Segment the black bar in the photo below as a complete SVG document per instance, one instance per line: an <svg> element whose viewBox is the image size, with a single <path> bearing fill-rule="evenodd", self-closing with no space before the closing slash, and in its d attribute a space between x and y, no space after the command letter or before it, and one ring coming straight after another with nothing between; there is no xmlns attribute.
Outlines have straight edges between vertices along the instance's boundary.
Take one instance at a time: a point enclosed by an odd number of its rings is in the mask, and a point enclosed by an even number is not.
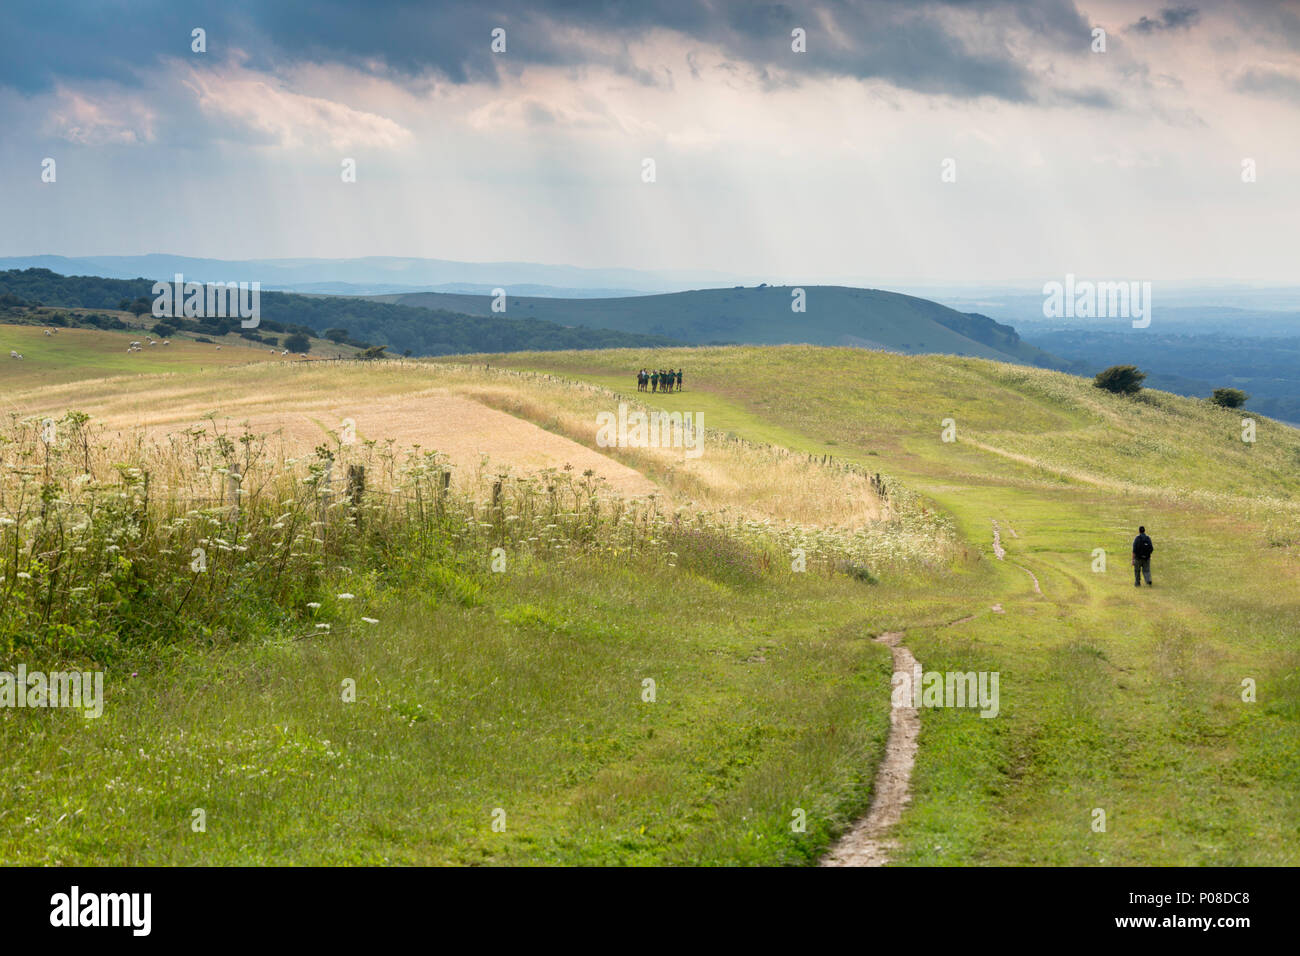
<svg viewBox="0 0 1300 956"><path fill-rule="evenodd" d="M1220 947L1286 934L1294 928L1293 869L896 869L799 871L795 869L630 869L626 870L491 868L432 869L214 868L0 869L0 899L6 900L6 932L14 941L77 936L80 942L114 939L127 944L287 942L297 945L371 943L395 934L451 944L458 926L495 945L516 932L534 940L586 937L598 929L634 946L639 938L676 946L682 925L696 924L733 941L769 942L788 931L812 947L822 934L856 934L865 950L885 945L982 947L1016 941L1055 945L1126 938L1145 943L1206 941ZM120 927L52 926L56 894L70 895L76 885L83 908L88 894L149 893L149 935L136 936L127 916ZM1216 921L1207 928L1177 923L1189 919ZM1152 926L1118 924L1133 918L1155 920ZM1217 921L1242 919L1249 925L1226 926Z"/></svg>

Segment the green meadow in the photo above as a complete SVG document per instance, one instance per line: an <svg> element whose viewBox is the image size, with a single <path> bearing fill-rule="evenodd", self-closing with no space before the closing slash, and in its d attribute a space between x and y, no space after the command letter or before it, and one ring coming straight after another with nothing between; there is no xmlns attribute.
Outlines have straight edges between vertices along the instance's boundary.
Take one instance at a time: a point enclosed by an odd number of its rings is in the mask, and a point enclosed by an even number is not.
<svg viewBox="0 0 1300 956"><path fill-rule="evenodd" d="M927 670L1000 672L1002 707L994 720L951 709L924 709L912 804L900 827L901 863L1085 864L1292 864L1300 856L1300 431L1257 418L1253 443L1242 441L1242 413L1154 391L1130 399L1100 392L1088 381L1052 372L966 359L788 347L762 350L698 349L638 355L494 356L487 360L628 388L625 367L684 367L689 390L661 397L662 405L702 411L708 426L883 468L954 516L965 539L982 550L980 565L964 573L975 619L954 626L920 616L903 623L909 645ZM1155 536L1154 588L1134 588L1127 548L1140 523ZM1000 524L1005 562L992 555L993 521ZM943 442L943 419L955 421L956 441ZM1254 703L1243 702L1244 681L1254 685ZM1095 549L1107 552L1101 572Z"/></svg>
<svg viewBox="0 0 1300 956"><path fill-rule="evenodd" d="M595 449L595 415L623 397L703 416L706 448L734 437L886 476L920 498L911 507L948 514L963 546L930 563L863 566L829 559L807 574L791 572L780 541L713 517L692 532L643 514L624 548L622 520L576 503L541 516L566 532L546 548L466 494L460 524L373 515L351 536L323 516L320 542L276 537L281 500L269 497L248 549L230 568L292 554L301 572L273 579L230 572L206 599L184 598L188 580L159 555L181 546L130 544L132 569L111 568L116 595L139 612L128 628L97 621L94 644L51 628L60 613L79 622L77 598L41 600L33 580L62 595L47 557L34 578L15 580L23 539L49 530L20 523L0 529L15 558L0 588L46 636L39 645L12 631L2 665L104 667L105 715L0 708L0 740L11 766L0 784L0 859L32 863L812 864L867 806L889 726L891 659L873 636L897 629L927 671L998 672L1000 713L924 707L910 804L897 831L896 865L1296 864L1300 849L1300 431L1258 418L1252 442L1242 441L1244 414L1157 392L1117 398L1067 375L980 360L802 347L510 354L464 359L514 388L543 374L576 384L562 398L495 405ZM1127 548L1140 523L1155 537L1154 588L1134 589ZM685 392L661 396L635 394L634 369L683 366ZM220 385L222 370L187 369L195 389ZM147 389L154 377L130 375L95 388ZM602 447L612 459L659 476L640 456ZM184 640L168 640L168 612L187 616ZM462 374L450 364L429 363L430 385ZM490 569L490 544L504 544L510 570ZM118 517L138 532L153 501ZM44 409L53 398L30 392L23 401ZM7 467L18 463L14 443L0 446ZM1006 559L993 554L994 521ZM285 371L265 366L268 387ZM16 508L17 483L0 505Z"/></svg>

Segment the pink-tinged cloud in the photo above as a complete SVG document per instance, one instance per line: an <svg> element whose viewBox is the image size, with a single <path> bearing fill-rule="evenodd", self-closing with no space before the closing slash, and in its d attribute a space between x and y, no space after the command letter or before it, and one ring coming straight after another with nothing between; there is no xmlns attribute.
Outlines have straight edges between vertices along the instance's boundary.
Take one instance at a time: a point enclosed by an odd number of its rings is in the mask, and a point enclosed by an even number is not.
<svg viewBox="0 0 1300 956"><path fill-rule="evenodd" d="M414 139L410 131L388 117L356 109L334 100L297 92L287 88L283 81L272 76L236 67L200 71L190 67L183 81L194 93L198 106L209 118L237 124L272 144L287 148L321 145L344 149L360 146L381 149L398 149Z"/></svg>
<svg viewBox="0 0 1300 956"><path fill-rule="evenodd" d="M61 87L55 91L52 105L45 121L47 134L75 144L93 146L118 145L140 145L154 141L156 113L137 97L118 94L97 95L90 92L80 92Z"/></svg>

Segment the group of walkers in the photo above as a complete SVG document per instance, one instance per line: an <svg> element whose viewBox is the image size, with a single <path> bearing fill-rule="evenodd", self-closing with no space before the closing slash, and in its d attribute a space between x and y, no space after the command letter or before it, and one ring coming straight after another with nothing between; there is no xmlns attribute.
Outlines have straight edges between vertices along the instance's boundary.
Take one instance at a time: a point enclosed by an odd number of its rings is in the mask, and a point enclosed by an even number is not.
<svg viewBox="0 0 1300 956"><path fill-rule="evenodd" d="M637 391L662 392L681 391L683 378L681 369L656 370L652 371L643 368L637 372Z"/></svg>

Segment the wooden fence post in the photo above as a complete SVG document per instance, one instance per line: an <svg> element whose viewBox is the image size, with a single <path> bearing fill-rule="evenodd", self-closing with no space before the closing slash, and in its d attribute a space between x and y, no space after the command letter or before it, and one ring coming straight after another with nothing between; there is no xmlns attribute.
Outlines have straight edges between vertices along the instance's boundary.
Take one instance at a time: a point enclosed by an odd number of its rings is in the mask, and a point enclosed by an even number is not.
<svg viewBox="0 0 1300 956"><path fill-rule="evenodd" d="M331 495L332 473L333 459L327 459L320 483L317 489L318 493L319 520L326 523Z"/></svg>
<svg viewBox="0 0 1300 956"><path fill-rule="evenodd" d="M361 510L365 486L365 466L357 464L348 465L347 478L347 493L352 502L354 522L359 529L362 525L362 514Z"/></svg>
<svg viewBox="0 0 1300 956"><path fill-rule="evenodd" d="M450 479L450 472L446 471L440 472L441 478L437 488L436 510L439 516L443 514L445 506L445 499L448 492Z"/></svg>
<svg viewBox="0 0 1300 956"><path fill-rule="evenodd" d="M230 500L231 518L238 523L240 513L240 497L239 493L242 479L239 463L235 461L229 465L227 477L227 487Z"/></svg>

